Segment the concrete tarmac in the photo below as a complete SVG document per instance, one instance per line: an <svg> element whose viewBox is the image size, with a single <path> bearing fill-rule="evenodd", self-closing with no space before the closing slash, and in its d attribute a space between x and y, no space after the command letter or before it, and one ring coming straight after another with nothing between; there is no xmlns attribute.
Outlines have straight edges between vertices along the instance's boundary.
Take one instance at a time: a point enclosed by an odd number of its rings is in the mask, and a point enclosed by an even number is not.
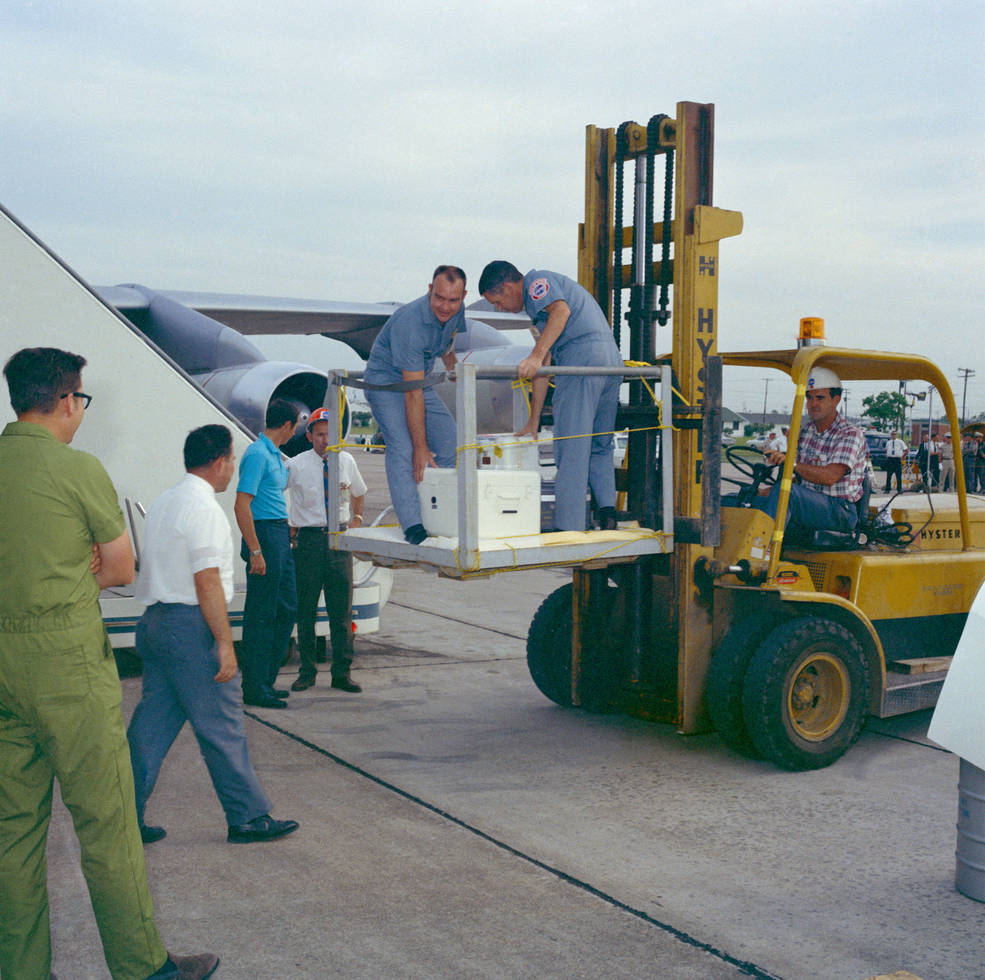
<svg viewBox="0 0 985 980"><path fill-rule="evenodd" d="M158 922L168 947L178 953L212 950L221 955L220 980L363 978L542 977L712 979L748 976L806 980L858 980L903 969L925 980L983 980L985 907L954 891L958 761L926 740L929 712L869 723L858 744L834 766L813 773L789 773L733 753L713 734L682 738L671 726L558 708L536 691L524 663L526 628L542 599L569 579L564 571L540 570L457 583L415 570L399 570L377 634L357 638L354 676L365 690L355 695L329 689L327 667L311 690L291 696L287 711L248 709L247 731L256 768L278 816L299 819L300 831L273 844L227 845L223 816L191 732L185 728L166 761L146 816L169 836L145 849ZM107 977L67 812L57 803L48 851L55 968L62 980ZM139 697L139 679L125 679L123 708L128 716ZM282 670L282 687L297 676L296 661Z"/></svg>

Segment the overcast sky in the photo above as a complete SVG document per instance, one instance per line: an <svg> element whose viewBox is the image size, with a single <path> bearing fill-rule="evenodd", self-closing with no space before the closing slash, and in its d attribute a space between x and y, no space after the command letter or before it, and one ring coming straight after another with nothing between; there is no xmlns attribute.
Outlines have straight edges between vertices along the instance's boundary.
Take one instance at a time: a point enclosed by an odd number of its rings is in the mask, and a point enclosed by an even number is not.
<svg viewBox="0 0 985 980"><path fill-rule="evenodd" d="M790 347L801 315L824 316L832 344L928 353L943 367L961 404L960 367L976 371L967 388L969 413L985 410L985 4L979 2L715 0L690 2L394 2L202 0L6 0L0 7L0 201L93 285L138 282L157 288L225 291L345 300L409 300L421 294L437 262L464 266L474 287L484 262L497 257L576 275L576 231L584 206L584 127L673 114L678 100L715 103L715 205L744 212L745 232L721 244L720 349ZM761 410L765 385L758 374L728 388L729 407ZM770 383L770 410L790 403L780 380Z"/></svg>

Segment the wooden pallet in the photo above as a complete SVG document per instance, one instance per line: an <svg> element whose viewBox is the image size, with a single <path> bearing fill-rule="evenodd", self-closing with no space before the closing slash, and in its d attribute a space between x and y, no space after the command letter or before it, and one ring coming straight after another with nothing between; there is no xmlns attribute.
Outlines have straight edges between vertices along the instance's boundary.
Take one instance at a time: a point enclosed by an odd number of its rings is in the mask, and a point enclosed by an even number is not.
<svg viewBox="0 0 985 980"><path fill-rule="evenodd" d="M906 659L892 661L887 665L887 669L904 674L918 674L938 672L947 670L953 660L953 656Z"/></svg>

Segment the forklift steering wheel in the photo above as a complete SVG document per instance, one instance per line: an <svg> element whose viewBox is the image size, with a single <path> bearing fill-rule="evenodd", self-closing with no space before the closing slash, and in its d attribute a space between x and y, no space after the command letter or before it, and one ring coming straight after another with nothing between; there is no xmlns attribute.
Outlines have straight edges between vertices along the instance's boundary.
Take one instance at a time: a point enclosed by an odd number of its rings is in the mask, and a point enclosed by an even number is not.
<svg viewBox="0 0 985 980"><path fill-rule="evenodd" d="M775 481L774 471L776 467L766 461L762 453L747 446L728 446L725 451L727 461L752 481L753 488L757 489L761 485L772 485ZM722 480L744 487L748 485L731 477L722 476Z"/></svg>

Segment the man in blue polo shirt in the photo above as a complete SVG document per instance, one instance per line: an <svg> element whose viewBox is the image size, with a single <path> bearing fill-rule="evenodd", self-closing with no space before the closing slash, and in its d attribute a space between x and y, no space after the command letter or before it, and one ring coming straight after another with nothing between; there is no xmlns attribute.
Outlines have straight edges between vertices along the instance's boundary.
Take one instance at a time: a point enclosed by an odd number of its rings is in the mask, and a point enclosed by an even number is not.
<svg viewBox="0 0 985 980"><path fill-rule="evenodd" d="M517 435L536 435L548 387L547 377L533 377L540 368L548 365L621 367L623 362L610 326L597 302L583 287L566 276L543 270L532 270L524 277L513 264L498 259L484 267L478 290L497 310L515 313L525 311L541 333L531 353L518 365L518 378L533 378L529 421ZM585 491L589 486L595 497L602 528L616 528L613 437L621 378L614 376L556 377L552 402L557 470L555 520L558 530L586 530Z"/></svg>
<svg viewBox="0 0 985 980"><path fill-rule="evenodd" d="M279 448L293 436L297 425L298 413L294 405L282 399L273 399L267 407L264 432L244 453L241 461L234 512L243 538L242 557L248 562L247 590L244 608L241 664L244 703L255 707L284 708L288 692L274 690L274 684L288 647L296 616L296 589L285 496L288 472Z"/></svg>
<svg viewBox="0 0 985 980"><path fill-rule="evenodd" d="M385 466L392 503L406 540L418 545L427 535L422 523L417 487L427 466L454 467L456 463L456 427L453 417L432 388L416 388L406 391L367 391L367 398L385 441ZM401 307L387 320L373 344L363 380L375 386L422 380L430 373L435 360L440 356L447 371L452 370L457 362L453 347L456 333L465 327L463 307L466 283L465 271L455 266L441 265L435 271L426 295Z"/></svg>

